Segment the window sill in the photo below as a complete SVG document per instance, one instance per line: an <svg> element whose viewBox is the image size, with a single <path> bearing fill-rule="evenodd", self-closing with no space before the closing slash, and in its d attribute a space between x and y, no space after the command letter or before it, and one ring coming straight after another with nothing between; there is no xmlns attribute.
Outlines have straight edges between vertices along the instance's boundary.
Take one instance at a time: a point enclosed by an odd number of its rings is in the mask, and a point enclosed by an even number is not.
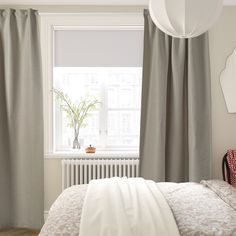
<svg viewBox="0 0 236 236"><path fill-rule="evenodd" d="M103 158L101 159L109 158L107 159L116 158L139 158L139 154L138 151L97 151L97 152L92 154L90 153L86 153L83 151L78 151L74 152L59 152L47 153L43 156L46 158L57 158L61 159L72 158L74 159L79 158Z"/></svg>

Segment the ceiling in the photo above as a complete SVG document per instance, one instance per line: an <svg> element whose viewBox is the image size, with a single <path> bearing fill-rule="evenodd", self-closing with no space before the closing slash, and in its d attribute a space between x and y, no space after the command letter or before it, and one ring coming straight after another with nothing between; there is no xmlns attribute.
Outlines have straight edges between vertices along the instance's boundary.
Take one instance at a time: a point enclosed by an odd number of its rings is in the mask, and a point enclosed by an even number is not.
<svg viewBox="0 0 236 236"><path fill-rule="evenodd" d="M0 0L0 5L121 5L126 6L124 5L137 6L141 6L148 5L149 0ZM224 4L227 5L236 5L236 0L224 0Z"/></svg>

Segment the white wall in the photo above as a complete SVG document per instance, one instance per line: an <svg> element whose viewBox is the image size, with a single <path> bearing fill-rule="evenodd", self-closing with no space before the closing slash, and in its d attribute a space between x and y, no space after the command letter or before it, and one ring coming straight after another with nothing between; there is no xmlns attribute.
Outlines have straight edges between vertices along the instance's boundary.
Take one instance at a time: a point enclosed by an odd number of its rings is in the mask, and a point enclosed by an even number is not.
<svg viewBox="0 0 236 236"><path fill-rule="evenodd" d="M211 69L212 79L212 132L213 164L212 168L213 172L213 178L221 178L221 163L222 157L225 153L228 148L236 148L236 114L228 114L220 85L220 73L224 68L227 57L231 54L236 46L236 30L235 26L236 18L236 7L224 7L223 13L221 17L217 23L212 29L209 36L210 42ZM235 90L236 93L236 87Z"/></svg>
<svg viewBox="0 0 236 236"><path fill-rule="evenodd" d="M44 165L44 209L47 211L60 193L61 193L62 187L61 178L62 180L61 171L61 159L45 158Z"/></svg>

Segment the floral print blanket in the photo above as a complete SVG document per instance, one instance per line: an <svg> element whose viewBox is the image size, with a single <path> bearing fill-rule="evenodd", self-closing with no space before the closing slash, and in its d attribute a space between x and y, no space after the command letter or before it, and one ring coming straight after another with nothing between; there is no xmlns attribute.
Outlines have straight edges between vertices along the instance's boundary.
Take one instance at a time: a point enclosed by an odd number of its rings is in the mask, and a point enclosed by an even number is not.
<svg viewBox="0 0 236 236"><path fill-rule="evenodd" d="M200 183L156 183L165 197L174 215L180 234L184 236L236 236L236 189L227 183L219 180L211 180L207 181L203 181ZM83 204L87 189L87 185L82 185L80 186L74 186L67 189L60 195L50 209L48 218L39 235L42 236L79 236L80 222Z"/></svg>

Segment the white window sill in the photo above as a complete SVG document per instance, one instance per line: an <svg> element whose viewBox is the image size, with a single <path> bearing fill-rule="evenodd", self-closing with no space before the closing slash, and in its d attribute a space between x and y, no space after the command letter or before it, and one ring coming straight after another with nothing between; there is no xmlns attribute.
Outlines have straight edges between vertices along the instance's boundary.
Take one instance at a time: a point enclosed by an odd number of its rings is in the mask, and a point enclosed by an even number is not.
<svg viewBox="0 0 236 236"><path fill-rule="evenodd" d="M57 158L61 159L72 158L139 158L139 152L137 151L98 151L95 153L85 153L85 151L75 151L73 152L59 152L47 153L43 156L46 158Z"/></svg>

